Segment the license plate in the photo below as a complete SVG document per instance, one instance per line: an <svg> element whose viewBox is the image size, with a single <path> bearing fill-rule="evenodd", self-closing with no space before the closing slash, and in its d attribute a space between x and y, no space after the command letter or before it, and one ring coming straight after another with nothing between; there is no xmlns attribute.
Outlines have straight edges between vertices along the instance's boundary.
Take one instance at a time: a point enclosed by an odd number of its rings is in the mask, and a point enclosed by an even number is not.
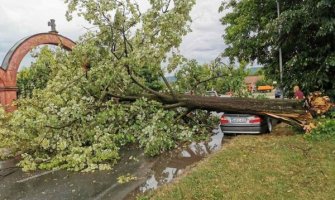
<svg viewBox="0 0 335 200"><path fill-rule="evenodd" d="M245 118L235 117L231 119L231 122L234 123L246 123L247 119Z"/></svg>

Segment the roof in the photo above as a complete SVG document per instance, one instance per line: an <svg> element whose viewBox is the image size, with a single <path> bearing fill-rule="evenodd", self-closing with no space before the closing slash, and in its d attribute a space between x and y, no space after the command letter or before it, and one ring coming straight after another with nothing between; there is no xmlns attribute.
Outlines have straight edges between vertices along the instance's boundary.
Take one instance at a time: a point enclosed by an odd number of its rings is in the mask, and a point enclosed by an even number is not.
<svg viewBox="0 0 335 200"><path fill-rule="evenodd" d="M246 78L245 76L244 82L248 84L256 84L256 82L263 79L263 77L261 76L247 76Z"/></svg>

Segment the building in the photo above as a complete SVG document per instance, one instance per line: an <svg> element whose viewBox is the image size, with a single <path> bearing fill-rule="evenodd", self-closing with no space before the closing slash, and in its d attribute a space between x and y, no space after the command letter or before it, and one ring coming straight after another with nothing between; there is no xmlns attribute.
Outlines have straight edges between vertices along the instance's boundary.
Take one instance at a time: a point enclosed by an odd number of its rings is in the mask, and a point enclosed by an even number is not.
<svg viewBox="0 0 335 200"><path fill-rule="evenodd" d="M263 79L263 77L258 75L253 75L245 77L244 81L248 88L248 91L252 92L256 91L257 87L256 89L256 83L261 80Z"/></svg>

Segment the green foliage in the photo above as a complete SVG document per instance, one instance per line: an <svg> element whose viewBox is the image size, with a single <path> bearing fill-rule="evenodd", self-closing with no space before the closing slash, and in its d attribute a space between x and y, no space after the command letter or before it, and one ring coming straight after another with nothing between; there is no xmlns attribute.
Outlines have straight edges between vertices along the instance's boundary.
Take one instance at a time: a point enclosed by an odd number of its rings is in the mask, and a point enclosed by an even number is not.
<svg viewBox="0 0 335 200"><path fill-rule="evenodd" d="M239 67L237 68L230 68L228 74L228 76L220 83L216 86L223 89L220 90L224 92L222 93L231 92L233 93L233 96L243 97L247 97L249 94L248 89L247 91L247 86L245 83L245 78L248 74L245 69L247 63L241 62Z"/></svg>
<svg viewBox="0 0 335 200"><path fill-rule="evenodd" d="M22 155L23 159L20 163L24 170L47 169L65 169L77 171L85 171L109 169L114 165L119 158L119 148L130 143L138 143L144 150L146 154L153 156L170 149L176 146L176 142L181 141L191 141L193 133L201 127L196 125L191 128L175 120L178 113L171 111L166 111L162 109L162 105L156 102L141 99L137 101L129 107L110 103L104 105L102 110L90 110L86 107L92 99L81 98L79 105L76 103L68 106L59 107L53 104L51 108L46 108L41 112L37 109L27 106L12 114L14 115L7 121L6 128L2 130L11 131L6 134L1 132L0 136L7 139L2 141L7 147L11 147L13 151L18 150L28 152ZM21 125L22 119L26 123ZM25 102L32 102L30 99Z"/></svg>
<svg viewBox="0 0 335 200"><path fill-rule="evenodd" d="M0 146L11 150L13 156L21 152L23 159L20 163L24 170L47 169L64 169L76 171L106 170L112 168L119 158L119 152L122 147L131 144L137 144L143 148L145 153L152 156L175 147L177 143L191 140L195 134L204 132L208 126L209 119L208 114L206 123L201 123L198 117L207 115L201 112L184 120L183 116L186 110L181 108L165 110L163 104L143 98L162 89L157 82L164 72L160 64L166 62L170 68L174 68L180 57L175 52L172 60L166 57L180 45L183 36L189 31L190 13L191 9L194 4L194 0L181 0L168 2L162 1L149 1L148 9L144 12L140 12L138 5L129 1L123 1L119 3L115 1L75 0L68 0L69 14L75 12L96 26L96 30L81 37L76 46L70 53L60 52L54 57L49 51L43 49L35 65L24 73L28 76L20 79L25 86L29 85L41 77L43 81L30 89L28 94L29 98L22 98L17 101L19 109L12 113L0 112ZM48 73L42 74L45 69ZM85 65L87 70L82 70Z"/></svg>
<svg viewBox="0 0 335 200"><path fill-rule="evenodd" d="M191 92L195 94L205 94L206 91L214 90L221 94L225 94L227 92L233 92L237 96L247 96L247 89L244 80L247 75L245 68L245 64L241 64L238 68L231 66L226 66L219 62L214 62L210 64L206 64L200 65L196 60L192 60L182 63L184 64L180 66L180 70L176 74L177 79L176 84L179 91L183 93L187 92Z"/></svg>
<svg viewBox="0 0 335 200"><path fill-rule="evenodd" d="M271 85L269 86L273 85L273 81L270 79L266 79L264 76L262 79L257 81L256 83L256 87L264 85Z"/></svg>
<svg viewBox="0 0 335 200"><path fill-rule="evenodd" d="M335 119L334 114L332 114L332 118L327 118L319 120L319 121L316 128L312 130L312 132L305 136L308 140L315 141L328 141L330 140L335 141Z"/></svg>
<svg viewBox="0 0 335 200"><path fill-rule="evenodd" d="M195 60L191 60L186 62L182 65L180 70L176 73L176 82L179 92L183 93L192 91L192 92L200 94L204 94L207 90L211 90L211 89L213 85L213 81L209 81L203 82L202 81L206 80L210 77L212 72L209 66L210 65L201 65Z"/></svg>
<svg viewBox="0 0 335 200"><path fill-rule="evenodd" d="M257 60L260 64L264 65L266 74L270 78L279 82L279 74L278 47L282 47L283 59L283 83L286 88L293 88L293 86L299 84L304 92L308 92L318 90L324 90L329 95L334 95L335 82L332 80L335 75L335 59L334 55L335 43L335 27L334 23L335 19L335 1L323 0L318 1L310 0L303 1L301 0L287 0L279 1L281 13L277 18L277 6L276 1L256 0L253 1L245 0L238 1L232 0L222 4L219 10L228 12L221 20L222 24L226 27L224 37L225 42L229 45L223 54L228 57L233 61L237 58L240 60L246 60L251 62Z"/></svg>
<svg viewBox="0 0 335 200"><path fill-rule="evenodd" d="M144 66L139 73L139 76L143 77L145 80L145 84L147 87L156 91L159 91L163 89L165 87L160 79L160 78L157 74L153 74L150 69L151 68L147 67Z"/></svg>
<svg viewBox="0 0 335 200"><path fill-rule="evenodd" d="M335 119L335 109L333 106L333 110L332 108L330 112L326 113L327 115L326 114L327 117Z"/></svg>
<svg viewBox="0 0 335 200"><path fill-rule="evenodd" d="M254 97L252 98L261 99L268 99L269 97L265 94L260 94Z"/></svg>
<svg viewBox="0 0 335 200"><path fill-rule="evenodd" d="M134 180L137 180L137 177L128 173L129 174L123 175L117 178L118 183L121 184L127 183Z"/></svg>
<svg viewBox="0 0 335 200"><path fill-rule="evenodd" d="M193 133L192 129L182 124L178 123L174 123L176 118L178 115L178 113L171 111L167 111L163 110L161 104L143 99L136 102L130 112L137 113L134 121L129 124L131 127L131 131L139 133L136 138L138 141L141 147L143 147L146 154L153 156L170 149L176 146L176 141L189 141L192 139ZM150 106L148 105L152 106L150 110L146 109ZM194 128L198 128L195 125Z"/></svg>
<svg viewBox="0 0 335 200"><path fill-rule="evenodd" d="M38 58L29 68L25 68L18 73L17 78L18 96L19 98L23 98L32 97L33 91L35 89L43 89L46 87L47 83L50 78L52 70L54 70L50 68L55 65L56 61L56 59L52 51L47 48L49 47L43 47L39 53L37 54L42 55L38 57Z"/></svg>

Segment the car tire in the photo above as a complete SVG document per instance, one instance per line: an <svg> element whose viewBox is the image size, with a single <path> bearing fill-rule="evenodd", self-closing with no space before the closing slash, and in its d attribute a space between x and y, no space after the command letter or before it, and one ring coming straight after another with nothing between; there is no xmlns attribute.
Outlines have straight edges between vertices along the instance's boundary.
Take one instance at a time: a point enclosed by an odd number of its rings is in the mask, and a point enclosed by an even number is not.
<svg viewBox="0 0 335 200"><path fill-rule="evenodd" d="M271 133L273 128L272 121L270 118L266 118L267 127L266 131L267 133Z"/></svg>

